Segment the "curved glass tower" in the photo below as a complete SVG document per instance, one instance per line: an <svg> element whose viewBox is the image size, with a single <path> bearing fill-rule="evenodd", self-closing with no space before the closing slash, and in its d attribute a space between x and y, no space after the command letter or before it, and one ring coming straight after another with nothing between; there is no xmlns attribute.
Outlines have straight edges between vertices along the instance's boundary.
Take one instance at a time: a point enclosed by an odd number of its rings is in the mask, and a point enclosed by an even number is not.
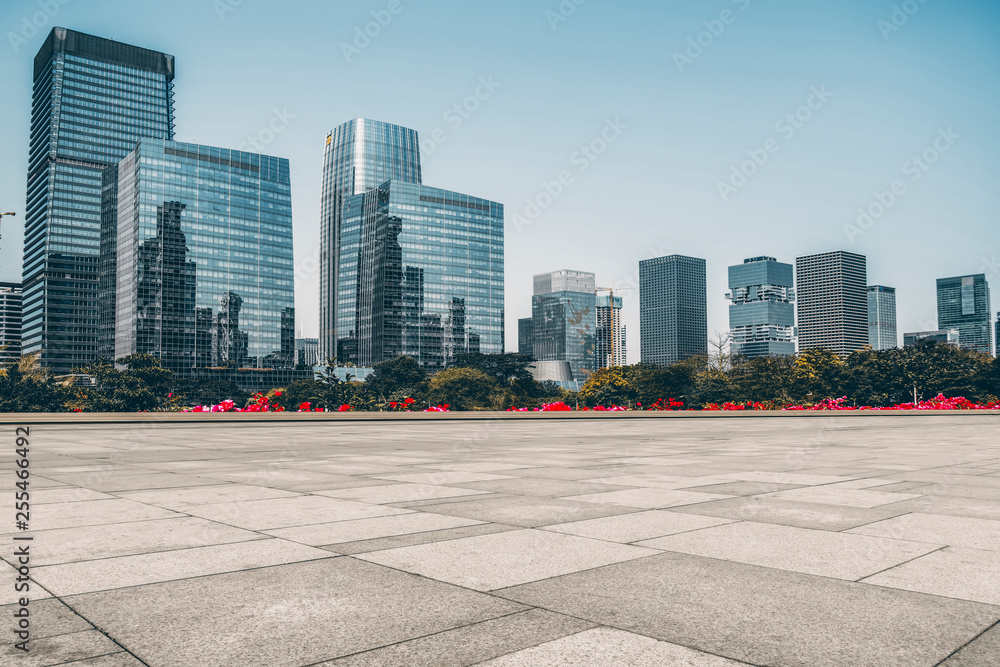
<svg viewBox="0 0 1000 667"><path fill-rule="evenodd" d="M421 184L421 174L418 133L414 130L387 123L364 119L356 119L342 124L327 135L322 180L320 235L320 294L319 363L338 355L336 344L339 260L342 224L343 202L346 197L372 190L391 180Z"/></svg>

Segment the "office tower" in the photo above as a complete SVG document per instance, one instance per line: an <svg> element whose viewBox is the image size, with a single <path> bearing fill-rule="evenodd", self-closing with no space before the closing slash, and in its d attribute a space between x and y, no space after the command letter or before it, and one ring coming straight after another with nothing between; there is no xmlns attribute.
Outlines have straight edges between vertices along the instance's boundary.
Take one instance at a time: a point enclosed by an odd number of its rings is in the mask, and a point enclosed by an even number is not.
<svg viewBox="0 0 1000 667"><path fill-rule="evenodd" d="M595 278L593 273L566 270L534 275L532 305L533 355L537 362L568 362L573 380L584 382L595 368L595 341L597 325ZM546 364L545 368L555 368L553 364Z"/></svg>
<svg viewBox="0 0 1000 667"><path fill-rule="evenodd" d="M27 182L23 276L24 304L23 350L27 353L41 351L41 364L57 372L66 372L96 359L98 334L98 304L102 302L111 314L108 293L98 295L103 173L132 151L141 137L173 138L173 56L61 28L52 29L34 60L31 128Z"/></svg>
<svg viewBox="0 0 1000 667"><path fill-rule="evenodd" d="M533 356L533 329L532 325L533 319L530 317L518 319L518 353L522 355Z"/></svg>
<svg viewBox="0 0 1000 667"><path fill-rule="evenodd" d="M118 166L117 228L116 251L117 261L115 359L134 353L147 353L159 357L164 367L186 376L199 368L290 368L294 362L294 279L289 165L286 159L238 151L156 139L144 139Z"/></svg>
<svg viewBox="0 0 1000 667"><path fill-rule="evenodd" d="M906 332L903 334L904 340L904 347L911 347L923 340L931 341L944 344L949 344L958 347L960 338L959 330L955 329L940 330L913 332Z"/></svg>
<svg viewBox="0 0 1000 667"><path fill-rule="evenodd" d="M324 360L338 356L337 346L339 302L345 298L354 299L354 295L346 295L340 284L341 273L354 274L355 266L340 267L339 261L342 256L355 257L357 248L341 251L343 205L345 198L372 190L391 180L421 184L421 173L418 136L416 131L395 125L366 119L355 119L339 126L326 136L322 180L320 235L320 288L319 357Z"/></svg>
<svg viewBox="0 0 1000 667"><path fill-rule="evenodd" d="M728 298L733 303L729 306L730 348L732 354L753 357L776 355L790 355L795 353L793 268L791 264L778 262L776 258L763 256L746 259L740 264L728 267Z"/></svg>
<svg viewBox="0 0 1000 667"><path fill-rule="evenodd" d="M992 312L989 286L984 274L971 275L937 279L937 305L939 329L959 329L959 347L993 355L990 313Z"/></svg>
<svg viewBox="0 0 1000 667"><path fill-rule="evenodd" d="M692 356L707 354L707 310L706 263L704 259L675 255L640 261L640 362L661 365L668 365Z"/></svg>
<svg viewBox="0 0 1000 667"><path fill-rule="evenodd" d="M867 287L869 344L873 350L884 350L898 347L898 339L896 317L896 305L895 288L877 285Z"/></svg>
<svg viewBox="0 0 1000 667"><path fill-rule="evenodd" d="M0 363L15 362L21 355L22 303L22 291L20 283L0 282Z"/></svg>
<svg viewBox="0 0 1000 667"><path fill-rule="evenodd" d="M825 348L843 357L868 345L867 313L867 277L865 256L844 251L835 251L796 258L796 295L798 307L798 325L799 349Z"/></svg>
<svg viewBox="0 0 1000 667"><path fill-rule="evenodd" d="M626 326L622 323L621 312L623 303L621 298L610 295L597 295L596 302L597 320L595 342L595 363L597 369L627 365L626 336Z"/></svg>
<svg viewBox="0 0 1000 667"><path fill-rule="evenodd" d="M379 187L344 199L340 229L336 308L336 358L365 367L401 355L409 355L430 371L442 369L462 353L500 354L504 349L503 309L504 305L503 206L496 202L400 180L389 180Z"/></svg>
<svg viewBox="0 0 1000 667"><path fill-rule="evenodd" d="M302 366L311 367L321 365L318 352L319 348L319 342L317 338L295 338L296 360L296 364ZM324 365L326 360L323 360Z"/></svg>

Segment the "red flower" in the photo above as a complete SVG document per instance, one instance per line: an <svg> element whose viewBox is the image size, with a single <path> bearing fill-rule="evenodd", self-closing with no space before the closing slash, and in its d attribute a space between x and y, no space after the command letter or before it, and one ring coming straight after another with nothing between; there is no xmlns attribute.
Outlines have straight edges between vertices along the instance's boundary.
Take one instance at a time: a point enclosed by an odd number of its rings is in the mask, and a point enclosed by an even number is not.
<svg viewBox="0 0 1000 667"><path fill-rule="evenodd" d="M338 411L343 412L351 411L351 406L347 404L344 404L339 407Z"/></svg>
<svg viewBox="0 0 1000 667"><path fill-rule="evenodd" d="M408 405L414 403L415 401L415 399L408 397L407 397L404 402Z"/></svg>

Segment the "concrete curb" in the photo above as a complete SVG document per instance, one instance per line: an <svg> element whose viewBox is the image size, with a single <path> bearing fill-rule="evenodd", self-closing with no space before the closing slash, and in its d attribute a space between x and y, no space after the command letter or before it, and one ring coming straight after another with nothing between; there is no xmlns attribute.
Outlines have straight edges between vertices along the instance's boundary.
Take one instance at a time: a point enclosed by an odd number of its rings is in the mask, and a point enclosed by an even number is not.
<svg viewBox="0 0 1000 667"><path fill-rule="evenodd" d="M942 410L874 411L691 411L665 412L653 411L611 412L598 411L574 412L501 412L483 411L442 413L358 412L301 413L293 412L257 413L190 413L168 412L138 413L0 413L0 424L19 426L38 424L78 425L132 423L187 424L210 423L344 422L397 421L470 421L545 419L644 419L823 418L857 418L888 417L892 418L942 416L953 418L961 416L1000 417L1000 410Z"/></svg>

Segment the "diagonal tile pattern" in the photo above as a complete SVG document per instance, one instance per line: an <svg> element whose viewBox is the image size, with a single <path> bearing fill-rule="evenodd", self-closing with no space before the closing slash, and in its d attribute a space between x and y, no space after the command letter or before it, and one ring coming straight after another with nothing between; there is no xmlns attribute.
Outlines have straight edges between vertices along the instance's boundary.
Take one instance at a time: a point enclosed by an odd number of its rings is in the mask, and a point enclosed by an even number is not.
<svg viewBox="0 0 1000 667"><path fill-rule="evenodd" d="M484 421L445 419L292 422L158 423L134 443L134 425L33 425L32 586L33 662L14 655L15 664L76 664L98 667L238 665L295 666L646 665L816 667L984 667L995 663L1000 624L1000 455L994 414L920 414L821 417L511 419L482 437ZM15 594L5 586L0 612L9 619ZM14 558L4 551L0 569L15 577Z"/></svg>

